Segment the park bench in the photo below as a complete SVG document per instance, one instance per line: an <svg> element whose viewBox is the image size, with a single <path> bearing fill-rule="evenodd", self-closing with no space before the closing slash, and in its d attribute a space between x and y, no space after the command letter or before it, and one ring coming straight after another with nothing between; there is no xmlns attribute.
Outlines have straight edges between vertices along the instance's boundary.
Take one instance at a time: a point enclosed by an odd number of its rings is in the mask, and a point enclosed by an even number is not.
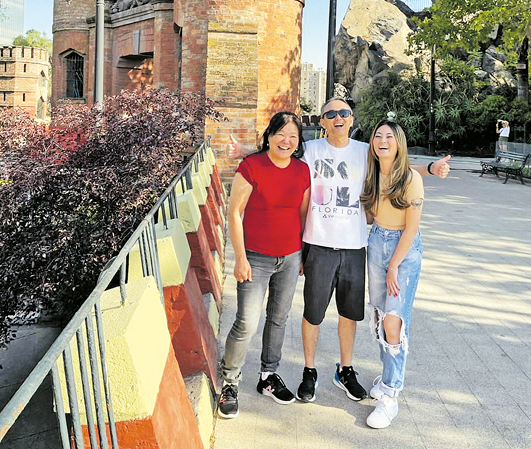
<svg viewBox="0 0 531 449"><path fill-rule="evenodd" d="M495 173L498 178L498 171L506 172L506 177L503 183L505 184L510 176L513 176L516 180L517 176L524 185L523 176L523 170L529 158L529 154L525 154L501 151L498 151L495 158L481 160L480 163L482 167L482 171L479 177L482 177L486 172L491 171Z"/></svg>

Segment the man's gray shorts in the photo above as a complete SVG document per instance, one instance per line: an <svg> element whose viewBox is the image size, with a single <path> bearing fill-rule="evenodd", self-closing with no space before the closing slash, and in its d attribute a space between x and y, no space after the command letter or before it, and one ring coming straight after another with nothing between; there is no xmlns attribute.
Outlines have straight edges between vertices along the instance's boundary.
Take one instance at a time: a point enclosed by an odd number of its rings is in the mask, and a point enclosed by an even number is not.
<svg viewBox="0 0 531 449"><path fill-rule="evenodd" d="M362 321L364 317L365 270L366 248L356 249L337 249L313 245L305 243L303 254L305 283L304 288L304 317L310 324L319 325L323 320L334 290L336 291L336 304L339 315L355 321Z"/></svg>

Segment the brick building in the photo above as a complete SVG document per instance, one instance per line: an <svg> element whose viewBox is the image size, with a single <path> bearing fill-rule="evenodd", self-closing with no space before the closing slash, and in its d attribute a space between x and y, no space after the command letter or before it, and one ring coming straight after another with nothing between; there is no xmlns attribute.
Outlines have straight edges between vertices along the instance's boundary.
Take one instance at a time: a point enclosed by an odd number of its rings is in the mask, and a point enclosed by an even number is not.
<svg viewBox="0 0 531 449"><path fill-rule="evenodd" d="M300 58L303 0L113 0L106 3L105 34L105 62L104 95L118 94L121 89L148 85L203 92L210 98L224 102L220 109L230 121L222 123L206 123L206 133L212 136L214 148L221 152L227 147L230 132L245 145L255 145L259 134L264 130L271 115L280 110L299 111ZM95 0L54 0L54 42L52 103L66 97L92 105L94 80ZM235 162L219 160L218 164L227 181L232 175Z"/></svg>
<svg viewBox="0 0 531 449"><path fill-rule="evenodd" d="M42 119L46 117L47 113L48 81L49 59L47 50L39 48L11 46L0 47L0 107L21 107L27 110L31 115Z"/></svg>

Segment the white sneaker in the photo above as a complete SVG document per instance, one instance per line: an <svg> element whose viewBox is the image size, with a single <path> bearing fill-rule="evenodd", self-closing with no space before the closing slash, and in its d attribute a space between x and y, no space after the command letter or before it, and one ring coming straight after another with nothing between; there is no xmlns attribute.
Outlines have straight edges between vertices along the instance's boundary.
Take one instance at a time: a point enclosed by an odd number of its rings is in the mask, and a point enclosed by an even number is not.
<svg viewBox="0 0 531 449"><path fill-rule="evenodd" d="M379 387L381 383L381 376L377 376L374 380L373 382L373 386L370 391L370 396L374 399L379 400L384 393L381 391Z"/></svg>
<svg viewBox="0 0 531 449"><path fill-rule="evenodd" d="M368 426L374 428L379 429L388 427L391 423L393 419L397 416L398 412L398 402L397 398L392 398L385 394L382 394L375 409L373 411L367 418L366 422Z"/></svg>

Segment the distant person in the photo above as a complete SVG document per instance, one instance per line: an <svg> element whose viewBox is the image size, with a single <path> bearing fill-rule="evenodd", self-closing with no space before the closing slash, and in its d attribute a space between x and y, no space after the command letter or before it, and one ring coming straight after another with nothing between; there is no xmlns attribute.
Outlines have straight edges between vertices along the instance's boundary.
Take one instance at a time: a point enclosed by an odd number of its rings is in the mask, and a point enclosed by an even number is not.
<svg viewBox="0 0 531 449"><path fill-rule="evenodd" d="M301 383L297 391L297 399L303 402L314 402L317 383L317 371L315 363L319 330L334 291L339 315L338 330L340 357L332 376L334 384L343 390L350 399L358 401L366 397L368 392L357 382L357 373L352 365L352 360L357 324L364 319L365 294L365 263L367 240L367 228L365 213L359 200L367 170L367 154L369 146L365 143L349 139L349 132L354 120L351 108L344 98L333 97L321 107L321 125L326 131L327 137L306 142L303 160L307 163L311 171L311 199L303 237L304 245L303 253L305 282L304 289L304 310L302 322L302 333L305 363ZM447 176L449 170L448 157L415 168L422 175L432 174L443 178ZM234 139L229 147L229 157L240 157L244 151Z"/></svg>
<svg viewBox="0 0 531 449"><path fill-rule="evenodd" d="M224 356L221 363L221 371L223 382L218 411L219 415L225 418L234 418L238 416L238 385L250 342L257 330L267 288L269 292L266 310L266 319L262 335L261 372L257 386L258 392L271 397L279 404L288 404L294 402L296 398L276 372L280 362L286 324L299 275L301 256L301 239L307 212L310 193L310 174L307 165L299 159L303 154L302 124L295 114L288 112L279 112L273 116L262 137L262 144L257 154L245 158L238 167L232 185L228 211L228 220L231 240L235 255L234 275L237 281L237 309L236 318L226 340Z"/></svg>
<svg viewBox="0 0 531 449"><path fill-rule="evenodd" d="M370 323L370 329L380 347L380 359L383 363L382 374L378 376L369 394L378 401L377 406L367 418L367 425L374 428L384 428L389 426L398 413L398 396L403 387L409 343L409 333L413 304L419 279L423 249L419 229L424 197L423 181L420 174L410 166L405 135L402 129L396 122L384 120L374 127L370 142L367 173L362 194L360 198L369 220L373 222L368 241L368 254L367 258L369 291L369 304L372 308Z"/></svg>
<svg viewBox="0 0 531 449"><path fill-rule="evenodd" d="M509 122L505 120L497 120L496 125L496 133L499 134L499 149L503 151L507 151L508 145L507 143L509 138L510 130Z"/></svg>

